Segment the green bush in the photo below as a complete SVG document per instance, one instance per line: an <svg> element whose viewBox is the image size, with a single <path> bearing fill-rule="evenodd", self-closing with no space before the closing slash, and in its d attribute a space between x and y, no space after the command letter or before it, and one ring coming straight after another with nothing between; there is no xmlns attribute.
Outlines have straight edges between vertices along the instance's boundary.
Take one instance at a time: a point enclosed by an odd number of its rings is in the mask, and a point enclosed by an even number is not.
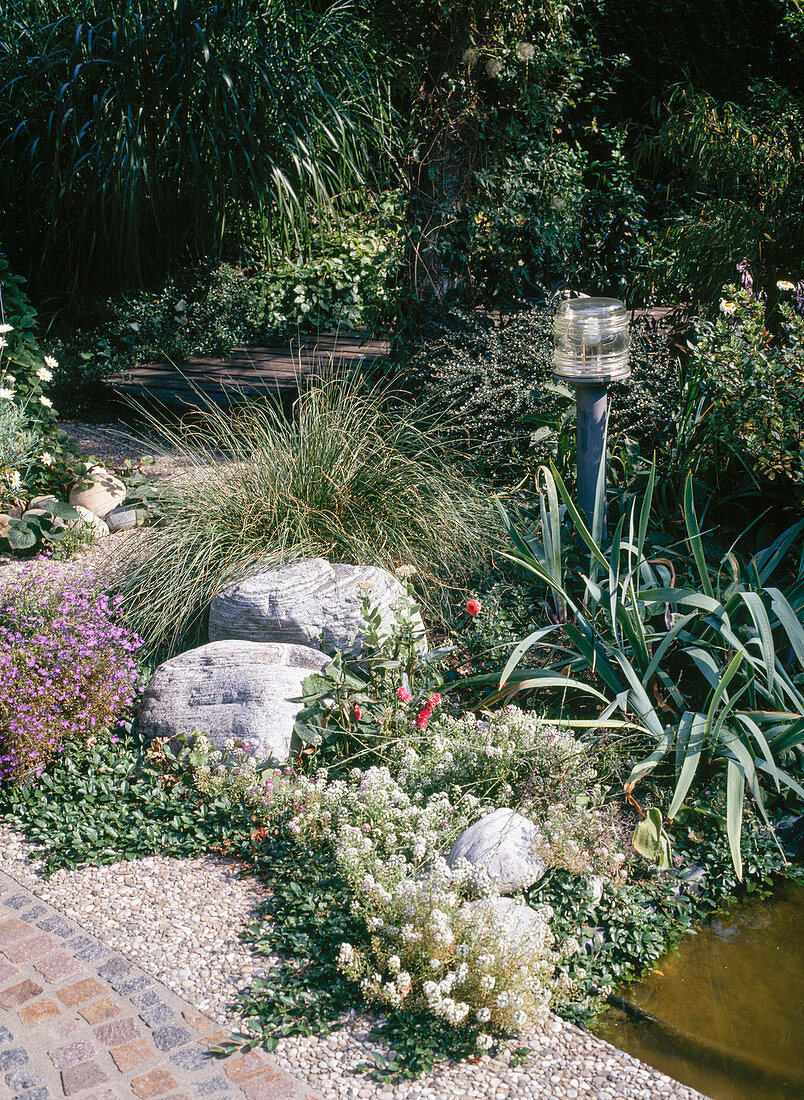
<svg viewBox="0 0 804 1100"><path fill-rule="evenodd" d="M5 256L0 252L0 513L4 514L0 532L0 545L7 545L16 550L30 550L42 537L51 540L59 537L58 526L52 516L39 516L26 520L7 517L5 509L22 508L36 495L54 493L64 497L83 467L65 432L58 427L51 386L58 363L51 355L43 355L35 336L36 314L23 290L24 280L12 274Z"/></svg>
<svg viewBox="0 0 804 1100"><path fill-rule="evenodd" d="M413 410L389 412L386 394L364 390L359 378L314 381L298 399L289 419L272 401L256 402L225 413L209 407L197 424L182 431L163 430L164 441L185 458L190 470L161 502L162 522L145 532L124 588L128 618L150 646L176 647L185 633L199 631L210 600L225 584L256 568L301 556L323 556L333 560L417 569L426 584L459 586L469 570L485 557L495 532L486 492L456 470L454 455L426 431L426 422Z"/></svg>
<svg viewBox="0 0 804 1100"><path fill-rule="evenodd" d="M262 282L245 271L230 264L200 265L174 276L158 291L144 292L130 297L109 299L98 309L99 319L65 334L58 347L60 364L55 380L64 401L75 404L105 380L147 363L167 361L180 364L195 356L228 356L234 347L261 342L265 336L265 292Z"/></svg>
<svg viewBox="0 0 804 1100"><path fill-rule="evenodd" d="M657 109L658 120L638 145L636 155L642 174L652 176L667 197L662 209L655 213L651 230L654 240L650 262L637 276L641 293L710 304L734 270L734 264L745 258L757 275L758 284L770 292L778 278L785 278L804 264L804 228L798 213L804 201L804 180L801 169L801 150L804 139L804 99L770 79L751 81L743 92L744 102L727 102L692 86L676 86Z"/></svg>
<svg viewBox="0 0 804 1100"><path fill-rule="evenodd" d="M354 219L335 234L328 234L302 259L284 262L267 268L260 278L265 299L264 328L280 338L297 330L337 331L375 327L389 319L394 300L393 282L400 259L401 249L398 222L386 218L386 225L361 224L364 219Z"/></svg>
<svg viewBox="0 0 804 1100"><path fill-rule="evenodd" d="M460 440L485 478L508 485L534 473L539 465L552 457L565 474L571 474L574 460L574 403L571 391L552 382L554 340L552 310L541 306L496 321L483 315L452 312L435 326L405 369L404 381L424 407L447 417L443 431L451 438ZM633 326L631 355L632 379L613 387L610 443L614 448L627 437L633 438L645 454L664 449L672 437L678 399L677 371L664 333L639 322Z"/></svg>
<svg viewBox="0 0 804 1100"><path fill-rule="evenodd" d="M270 234L288 244L310 233L310 213L330 211L330 199L362 180L386 110L361 22L347 3L320 7L278 0L232 0L212 5L196 0L40 0L12 0L0 9L0 127L7 173L0 185L0 205L14 229L14 247L50 289L69 293L84 285L107 288L110 278L139 284L183 259L220 255L221 241L243 207L256 211Z"/></svg>
<svg viewBox="0 0 804 1100"><path fill-rule="evenodd" d="M725 287L719 316L715 321L697 320L689 365L685 371L688 417L679 436L679 460L697 476L713 484L727 486L749 480L759 487L777 481L801 504L804 487L804 456L802 452L804 416L804 317L791 301L796 288L791 280L780 280L775 311L747 288Z"/></svg>

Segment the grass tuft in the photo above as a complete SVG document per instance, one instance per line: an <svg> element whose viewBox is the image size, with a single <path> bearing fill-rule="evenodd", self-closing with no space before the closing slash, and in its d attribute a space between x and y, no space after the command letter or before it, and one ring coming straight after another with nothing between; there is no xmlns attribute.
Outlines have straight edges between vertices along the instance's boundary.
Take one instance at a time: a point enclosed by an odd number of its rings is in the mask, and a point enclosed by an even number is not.
<svg viewBox="0 0 804 1100"><path fill-rule="evenodd" d="M286 416L278 403L267 398L224 411L207 405L196 424L175 428L158 425L163 446L187 469L164 499L162 522L146 530L126 564L123 591L128 621L145 640L150 651L174 652L201 639L211 598L227 584L258 568L297 558L319 556L344 563L377 565L392 571L402 566L413 567L437 602L463 586L488 553L498 531L487 492L461 472L457 456L436 439L414 409L391 405L389 390L367 390L357 375L311 382Z"/></svg>

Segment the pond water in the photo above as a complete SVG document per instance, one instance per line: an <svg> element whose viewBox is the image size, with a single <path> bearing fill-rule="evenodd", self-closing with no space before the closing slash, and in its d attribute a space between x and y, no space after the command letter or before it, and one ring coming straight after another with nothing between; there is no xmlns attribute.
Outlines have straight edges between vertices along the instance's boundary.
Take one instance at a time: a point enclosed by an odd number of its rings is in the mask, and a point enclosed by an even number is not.
<svg viewBox="0 0 804 1100"><path fill-rule="evenodd" d="M681 944L678 953L668 956L644 979L618 991L621 1001L602 1015L594 1029L602 1038L715 1100L804 1100L804 886L789 881L770 899L753 899L739 905Z"/></svg>

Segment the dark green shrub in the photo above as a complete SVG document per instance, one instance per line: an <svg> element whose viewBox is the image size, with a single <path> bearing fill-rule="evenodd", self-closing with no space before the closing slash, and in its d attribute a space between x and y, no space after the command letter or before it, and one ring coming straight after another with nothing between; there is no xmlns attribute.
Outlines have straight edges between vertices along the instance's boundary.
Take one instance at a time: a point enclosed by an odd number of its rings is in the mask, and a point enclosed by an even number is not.
<svg viewBox="0 0 804 1100"><path fill-rule="evenodd" d="M454 311L433 327L423 345L405 369L405 383L425 407L451 417L443 430L451 437L462 442L484 476L508 485L534 473L538 465L553 457L565 473L572 473L574 441L574 401L570 390L552 382L553 344L552 310L545 305L495 321L491 317ZM633 325L631 359L632 379L613 387L610 442L614 447L627 436L634 439L645 454L663 450L671 439L678 400L677 373L665 333L640 322Z"/></svg>
<svg viewBox="0 0 804 1100"><path fill-rule="evenodd" d="M362 181L371 146L387 113L360 20L349 3L321 6L284 0L225 0L211 5L200 0L39 0L10 0L0 8L0 136L7 170L0 184L0 206L14 230L13 246L49 288L66 293L83 285L108 288L110 278L138 282L182 259L219 255L223 237L243 207L258 210L265 231L288 244L309 235L312 213L321 212L335 195Z"/></svg>

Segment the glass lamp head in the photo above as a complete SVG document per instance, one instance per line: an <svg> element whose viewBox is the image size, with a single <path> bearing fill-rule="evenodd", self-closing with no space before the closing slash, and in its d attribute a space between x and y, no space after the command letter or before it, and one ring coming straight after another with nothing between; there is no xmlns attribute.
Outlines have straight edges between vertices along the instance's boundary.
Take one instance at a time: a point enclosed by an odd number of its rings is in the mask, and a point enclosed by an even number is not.
<svg viewBox="0 0 804 1100"><path fill-rule="evenodd" d="M626 306L619 300L607 298L579 298L562 301L558 307L554 321L555 348L553 374L563 381L578 384L588 383L603 384L627 377L630 373L629 355L630 335Z"/></svg>

